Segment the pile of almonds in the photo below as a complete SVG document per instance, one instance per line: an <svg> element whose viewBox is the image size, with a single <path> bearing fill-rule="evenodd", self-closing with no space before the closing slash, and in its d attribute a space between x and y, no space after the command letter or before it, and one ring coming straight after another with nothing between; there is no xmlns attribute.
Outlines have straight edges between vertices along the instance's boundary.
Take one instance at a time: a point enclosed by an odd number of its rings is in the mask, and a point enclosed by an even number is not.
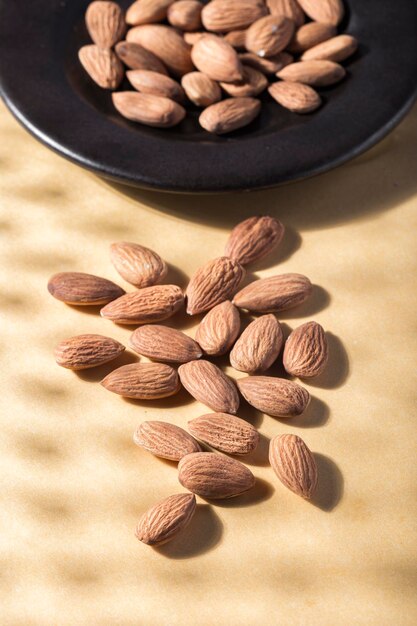
<svg viewBox="0 0 417 626"><path fill-rule="evenodd" d="M86 26L94 44L82 47L79 52L80 62L93 80L102 88L114 90L120 87L127 67L126 77L134 91L118 91L111 96L115 107L121 115L133 121L155 127L172 127L180 123L186 115L185 105L193 105L204 109L199 118L200 125L210 133L224 134L248 125L258 116L262 104L256 97L266 90L277 103L295 113L310 113L321 105L321 97L315 89L339 82L347 73L340 63L355 53L358 43L350 34L339 34L337 28L344 16L343 0L211 0L206 3L195 0L135 0L125 14L115 2L96 0L89 5L86 14Z"/></svg>
<svg viewBox="0 0 417 626"><path fill-rule="evenodd" d="M167 274L167 265L158 254L139 244L123 242L111 245L110 258L119 275L137 289L127 292L107 279L85 273L69 272L56 274L49 279L48 290L57 299L72 305L101 305L101 317L117 323L137 326L129 339L132 350L152 360L120 366L112 371L100 382L107 390L125 397L140 400L152 400L173 396L183 386L194 399L206 405L212 412L193 419L188 424L189 433L176 425L160 421L144 421L134 434L134 443L155 455L178 463L178 480L190 493L170 496L150 509L139 522L136 534L141 541L153 545L164 543L177 534L192 518L196 505L195 495L210 499L231 498L255 486L255 477L244 464L228 455L241 457L254 451L259 443L259 433L251 424L237 416L241 395L251 406L271 416L291 418L302 414L310 400L309 392L297 382L265 374L281 353L283 366L289 375L307 379L323 373L328 357L327 337L322 327L312 320L293 330L285 342L281 325L274 314L298 306L308 299L312 291L311 281L301 274L289 273L256 280L241 288L246 266L265 256L280 244L284 234L284 226L273 217L261 216L247 219L236 226L229 237L223 256L213 259L198 269L191 278L185 293L177 285L161 284ZM302 439L294 434L277 435L270 443L269 457L272 468L285 486L303 498L310 499L317 485L317 467L314 457ZM61 342L54 351L58 365L74 370L96 367L117 358L126 348L117 341L101 335L90 334L74 336ZM183 309L185 302L188 315L203 314L194 339L179 330L159 324ZM250 375L234 381L210 360L229 352L231 366ZM242 332L239 308L258 315ZM205 451L202 444L218 452Z"/></svg>

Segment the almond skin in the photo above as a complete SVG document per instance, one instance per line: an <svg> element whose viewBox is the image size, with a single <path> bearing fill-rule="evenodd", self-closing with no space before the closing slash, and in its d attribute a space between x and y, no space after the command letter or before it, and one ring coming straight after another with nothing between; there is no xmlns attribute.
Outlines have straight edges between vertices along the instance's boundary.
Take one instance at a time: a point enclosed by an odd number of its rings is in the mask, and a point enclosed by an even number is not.
<svg viewBox="0 0 417 626"><path fill-rule="evenodd" d="M147 24L142 26L138 26L129 30L127 34L127 41L137 43L157 56L175 77L180 77L194 69L192 64L189 45L184 40L182 36L173 28L168 26L156 24Z"/></svg>
<svg viewBox="0 0 417 626"><path fill-rule="evenodd" d="M166 264L157 253L145 247L135 243L125 242L111 243L110 250L110 258L112 263L120 275L128 282L140 288L154 285L162 281L168 272L168 268Z"/></svg>
<svg viewBox="0 0 417 626"><path fill-rule="evenodd" d="M192 46L203 36L207 34L205 31L199 31L197 32L184 32L183 35L185 41L188 45Z"/></svg>
<svg viewBox="0 0 417 626"><path fill-rule="evenodd" d="M268 81L264 75L264 74L249 66L243 66L243 80L237 84L221 82L220 85L227 94L233 97L257 96L267 87Z"/></svg>
<svg viewBox="0 0 417 626"><path fill-rule="evenodd" d="M169 77L153 71L145 70L132 70L125 73L128 79L133 88L140 92L162 97L168 98L177 102L182 103L185 101L185 95L184 91L178 82Z"/></svg>
<svg viewBox="0 0 417 626"><path fill-rule="evenodd" d="M285 369L289 374L303 378L311 378L320 375L325 368L328 360L328 347L325 332L321 325L315 322L307 322L293 331L288 338L285 344L283 358L283 362Z"/></svg>
<svg viewBox="0 0 417 626"><path fill-rule="evenodd" d="M270 314L260 317L249 324L235 344L230 354L230 363L237 370L249 373L266 370L275 362L281 350L283 343L283 334L282 329L278 321L274 315Z"/></svg>
<svg viewBox="0 0 417 626"><path fill-rule="evenodd" d="M248 125L259 115L261 107L260 101L254 98L244 97L236 97L219 102L210 106L200 115L199 122L202 127L209 132L220 135L228 133Z"/></svg>
<svg viewBox="0 0 417 626"><path fill-rule="evenodd" d="M241 81L243 77L243 69L238 56L234 48L223 39L215 35L207 34L200 38L194 45L191 52L192 61L198 70L209 76L213 80L225 82L234 82Z"/></svg>
<svg viewBox="0 0 417 626"><path fill-rule="evenodd" d="M87 29L91 38L95 44L102 48L112 48L123 36L126 28L123 11L115 2L97 0L88 5L85 18Z"/></svg>
<svg viewBox="0 0 417 626"><path fill-rule="evenodd" d="M178 461L184 456L191 453L201 451L199 444L192 436L183 429L173 424L159 421L144 421L135 432L133 439L135 444L156 456L174 461Z"/></svg>
<svg viewBox="0 0 417 626"><path fill-rule="evenodd" d="M255 478L250 470L239 461L216 453L201 452L187 455L180 460L178 467L178 474L179 482L187 489L203 498L216 499L223 499L237 496L253 487L255 483Z"/></svg>
<svg viewBox="0 0 417 626"><path fill-rule="evenodd" d="M308 50L302 55L301 60L305 61L310 60L327 60L335 62L339 62L343 61L355 53L358 46L358 42L356 38L350 35L342 34L317 45Z"/></svg>
<svg viewBox="0 0 417 626"><path fill-rule="evenodd" d="M167 76L167 70L161 60L151 52L143 47L136 43L125 41L121 41L116 46L115 50L117 55L123 63L133 70L138 69L153 71Z"/></svg>
<svg viewBox="0 0 417 626"><path fill-rule="evenodd" d="M111 49L104 49L94 45L88 45L81 48L78 53L80 62L85 70L93 81L102 88L112 90L116 89L123 80L124 72L123 67L119 59Z"/></svg>
<svg viewBox="0 0 417 626"><path fill-rule="evenodd" d="M327 23L336 26L340 23L344 15L344 8L342 0L298 0L299 5L310 18L318 22Z"/></svg>
<svg viewBox="0 0 417 626"><path fill-rule="evenodd" d="M317 466L313 455L302 439L296 435L288 434L275 436L270 442L269 459L271 465L274 471L277 476L285 486L296 494L308 500L311 498L317 486L318 478Z"/></svg>
<svg viewBox="0 0 417 626"><path fill-rule="evenodd" d="M136 530L136 537L145 544L153 546L164 544L172 539L188 525L194 515L196 507L196 500L194 494L176 494L164 499L148 510L139 521Z"/></svg>
<svg viewBox="0 0 417 626"><path fill-rule="evenodd" d="M337 32L336 27L331 25L317 22L310 22L298 28L289 46L289 51L296 53L301 53L335 36Z"/></svg>
<svg viewBox="0 0 417 626"><path fill-rule="evenodd" d="M249 284L236 294L232 302L240 308L246 309L251 312L270 313L282 311L290 309L299 305L306 301L311 294L312 290L312 286L310 280L301 274L292 273L279 275L257 280Z"/></svg>
<svg viewBox="0 0 417 626"><path fill-rule="evenodd" d="M196 332L196 340L207 355L218 356L225 354L231 347L235 341L240 331L240 317L238 309L229 301L225 301L210 310L202 320Z"/></svg>
<svg viewBox="0 0 417 626"><path fill-rule="evenodd" d="M239 3L234 0L213 0L206 4L202 12L202 17L203 25L207 30L220 33L243 29L249 26L258 19L267 14L267 9L263 1L259 0L239 0Z"/></svg>
<svg viewBox="0 0 417 626"><path fill-rule="evenodd" d="M195 31L201 28L202 23L201 20L201 13L204 5L197 0L178 0L172 3L168 9L168 20L171 25L184 31Z"/></svg>
<svg viewBox="0 0 417 626"><path fill-rule="evenodd" d="M310 86L295 82L278 81L274 83L268 88L268 92L275 101L283 107L295 113L302 114L306 114L315 110L321 106L321 99L318 93Z"/></svg>
<svg viewBox="0 0 417 626"><path fill-rule="evenodd" d="M207 75L200 72L190 72L182 77L181 83L186 95L191 102L197 106L202 107L207 107L221 100L222 95L220 87L217 82L208 77Z"/></svg>
<svg viewBox="0 0 417 626"><path fill-rule="evenodd" d="M57 364L63 367L73 370L81 370L98 366L108 362L118 357L126 348L117 341L111 338L95 334L84 334L69 338L60 342L55 349L54 354Z"/></svg>
<svg viewBox="0 0 417 626"><path fill-rule="evenodd" d="M147 287L131 293L126 294L103 308L100 312L101 316L120 324L143 324L162 321L174 315L183 305L184 301L184 297L180 288L175 285L155 285L157 286Z"/></svg>
<svg viewBox="0 0 417 626"><path fill-rule="evenodd" d="M212 413L194 419L188 422L188 427L193 436L214 448L222 452L233 455L244 455L250 453L255 450L259 442L259 433L253 426L244 420L232 415L223 413Z"/></svg>
<svg viewBox="0 0 417 626"><path fill-rule="evenodd" d="M111 281L94 275L78 272L63 272L55 274L51 277L48 283L48 290L53 297L68 304L82 306L106 304L113 300L117 299L125 293L123 289Z"/></svg>
<svg viewBox="0 0 417 626"><path fill-rule="evenodd" d="M224 40L237 50L244 50L245 48L246 34L246 30L233 30L224 35Z"/></svg>
<svg viewBox="0 0 417 626"><path fill-rule="evenodd" d="M331 61L321 60L311 60L294 63L285 67L277 73L277 76L283 80L294 82L299 82L313 86L321 87L331 85L337 83L345 77L346 73L345 69L340 65Z"/></svg>
<svg viewBox="0 0 417 626"><path fill-rule="evenodd" d="M190 337L178 330L168 327L154 324L156 325L145 325L140 327L135 330L130 339L130 343L134 350L140 354L154 360L169 363L183 363L194 360L199 359L203 354L199 345Z"/></svg>
<svg viewBox="0 0 417 626"><path fill-rule="evenodd" d="M138 0L129 6L126 13L126 23L134 26L144 24L149 24L162 21L167 17L168 6L175 0Z"/></svg>
<svg viewBox="0 0 417 626"><path fill-rule="evenodd" d="M178 372L181 382L188 392L198 401L204 404L214 411L235 414L239 407L239 396L234 382L220 370L217 366L210 362L205 360L195 360L180 366Z"/></svg>
<svg viewBox="0 0 417 626"><path fill-rule="evenodd" d="M181 387L177 373L172 367L159 363L135 363L133 364L125 365L113 371L100 382L108 390L124 397L141 400L153 400L168 397L177 393Z"/></svg>
<svg viewBox="0 0 417 626"><path fill-rule="evenodd" d="M186 113L184 108L176 102L168 98L144 93L128 92L118 92L112 94L113 103L118 112L124 117L132 121L154 127L169 128L179 124L184 118Z"/></svg>
<svg viewBox="0 0 417 626"><path fill-rule="evenodd" d="M266 57L275 55L285 49L293 37L294 31L294 23L286 17L281 15L268 15L254 22L248 29L246 35L246 46L247 50L253 52L261 57Z"/></svg>
<svg viewBox="0 0 417 626"><path fill-rule="evenodd" d="M269 216L255 216L247 219L235 226L230 235L225 248L225 255L240 263L242 265L247 265L256 261L264 257L273 251L280 243L283 237L285 230L283 224L278 220Z"/></svg>
<svg viewBox="0 0 417 626"><path fill-rule="evenodd" d="M187 313L190 315L195 315L209 310L218 304L229 299L236 291L238 286L245 274L244 268L238 263L226 257L218 257L198 269L191 278L186 291L187 303Z"/></svg>
<svg viewBox="0 0 417 626"><path fill-rule="evenodd" d="M244 66L250 66L267 75L275 74L287 65L291 64L294 60L292 56L286 52L281 52L278 54L267 58L263 58L251 52L247 52L239 55L239 57Z"/></svg>
<svg viewBox="0 0 417 626"><path fill-rule="evenodd" d="M282 15L292 20L296 26L300 26L304 23L305 19L304 13L299 4L296 0L266 0L266 4L272 16L273 15Z"/></svg>
<svg viewBox="0 0 417 626"><path fill-rule="evenodd" d="M250 405L262 412L275 417L291 418L302 414L309 402L310 396L306 389L295 383L289 380L272 377L264 376L251 376L237 381L238 388L243 396Z"/></svg>

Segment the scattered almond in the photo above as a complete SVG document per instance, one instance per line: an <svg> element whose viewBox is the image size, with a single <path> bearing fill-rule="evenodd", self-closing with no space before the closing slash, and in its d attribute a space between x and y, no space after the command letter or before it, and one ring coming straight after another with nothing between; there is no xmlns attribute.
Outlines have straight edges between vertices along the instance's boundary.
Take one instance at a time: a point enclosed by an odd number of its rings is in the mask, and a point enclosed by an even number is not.
<svg viewBox="0 0 417 626"><path fill-rule="evenodd" d="M51 277L48 283L48 290L53 297L68 304L77 305L97 305L106 304L113 300L117 299L125 293L123 289L111 281L94 275L78 272L64 272L55 274Z"/></svg>
<svg viewBox="0 0 417 626"><path fill-rule="evenodd" d="M310 280L301 274L292 273L279 275L257 280L249 284L236 294L232 302L240 308L246 309L252 312L269 313L282 311L290 309L303 303L311 295L312 287Z"/></svg>
<svg viewBox="0 0 417 626"><path fill-rule="evenodd" d="M295 435L285 434L274 437L270 443L269 458L272 468L277 476L285 486L296 494L304 498L310 500L317 486L318 476L317 466L313 455L302 439Z"/></svg>
<svg viewBox="0 0 417 626"><path fill-rule="evenodd" d="M307 114L317 109L321 104L321 99L318 93L310 86L301 83L293 82L281 81L272 84L268 89L269 93L275 101L285 108L293 112L300 114Z"/></svg>
<svg viewBox="0 0 417 626"><path fill-rule="evenodd" d="M112 90L117 88L123 80L123 67L119 59L111 49L100 48L96 45L88 45L81 48L78 53L80 62L85 70L96 84L102 88Z"/></svg>
<svg viewBox="0 0 417 626"><path fill-rule="evenodd" d="M134 433L134 443L156 456L174 461L178 461L185 455L195 452L200 452L201 448L195 439L183 429L173 424L159 421L144 421Z"/></svg>
<svg viewBox="0 0 417 626"><path fill-rule="evenodd" d="M203 354L201 349L197 342L180 331L166 326L153 324L142 326L136 329L131 336L130 343L134 350L140 354L154 360L163 362L174 363L183 363L194 360L199 359Z"/></svg>
<svg viewBox="0 0 417 626"><path fill-rule="evenodd" d="M211 309L202 320L197 329L196 336L197 341L206 354L214 356L219 356L225 354L231 347L235 341L240 331L240 317L238 309L229 301L225 301Z"/></svg>
<svg viewBox="0 0 417 626"><path fill-rule="evenodd" d="M227 94L234 97L256 96L266 89L268 81L264 74L249 66L243 66L243 78L241 82L237 83L227 83L221 82L220 85Z"/></svg>
<svg viewBox="0 0 417 626"><path fill-rule="evenodd" d="M335 36L337 32L336 27L330 24L326 24L318 22L309 22L302 26L296 31L292 40L289 46L290 52L301 53Z"/></svg>
<svg viewBox="0 0 417 626"><path fill-rule="evenodd" d="M253 426L244 420L232 415L223 413L212 413L194 419L188 422L188 427L193 436L214 448L225 453L235 455L243 455L248 454L255 450L259 442L259 433Z"/></svg>
<svg viewBox="0 0 417 626"><path fill-rule="evenodd" d="M294 23L286 17L281 15L269 15L259 19L248 28L246 35L246 48L261 57L267 57L277 54L286 48L292 38L294 31Z"/></svg>
<svg viewBox="0 0 417 626"><path fill-rule="evenodd" d="M288 338L285 344L283 359L285 369L289 374L303 378L309 378L317 376L322 373L327 364L328 356L328 347L325 332L321 325L315 322L308 322L303 324L293 331Z"/></svg>
<svg viewBox="0 0 417 626"><path fill-rule="evenodd" d="M119 324L143 324L162 321L172 316L183 306L184 298L182 291L177 285L155 285L157 286L147 287L134 292L128 293L101 309L100 313L102 317L109 319Z"/></svg>
<svg viewBox="0 0 417 626"><path fill-rule="evenodd" d="M113 93L112 95L113 103L115 107L122 116L130 120L154 127L168 128L179 124L184 118L186 113L184 108L176 102L168 98L149 94L150 93L138 93L130 91Z"/></svg>
<svg viewBox="0 0 417 626"><path fill-rule="evenodd" d="M331 85L343 79L346 73L345 69L340 65L331 61L323 60L311 60L294 63L285 67L277 73L277 76L283 80L294 82L299 82L318 87Z"/></svg>
<svg viewBox="0 0 417 626"><path fill-rule="evenodd" d="M128 31L127 36L127 41L137 43L157 56L171 72L175 76L182 76L194 69L191 59L190 52L190 48L181 35L173 28L168 26L157 24L145 24L147 25L137 26Z"/></svg>
<svg viewBox="0 0 417 626"><path fill-rule="evenodd" d="M305 19L304 13L299 4L296 0L266 0L267 7L272 15L281 15L286 17L292 20L296 26L300 26L304 23Z"/></svg>
<svg viewBox="0 0 417 626"><path fill-rule="evenodd" d="M221 33L230 31L243 29L251 25L254 21L267 14L267 8L262 0L226 0L211 0L211 2L207 3L202 12L202 21L205 28L209 31L217 32Z"/></svg>
<svg viewBox="0 0 417 626"><path fill-rule="evenodd" d="M337 26L344 16L344 9L342 0L298 0L299 4L304 11L312 20L316 20L318 22L327 23Z"/></svg>
<svg viewBox="0 0 417 626"><path fill-rule="evenodd" d="M57 364L63 367L73 370L81 370L98 366L104 364L117 358L126 348L117 341L111 338L96 334L83 334L61 341L55 349L54 353Z"/></svg>
<svg viewBox="0 0 417 626"><path fill-rule="evenodd" d="M93 42L101 48L111 48L123 37L126 27L123 11L115 2L96 0L87 7L85 19L88 32Z"/></svg>
<svg viewBox="0 0 417 626"><path fill-rule="evenodd" d="M285 379L265 376L252 376L237 380L239 390L248 403L255 408L262 412L275 417L291 418L302 414L308 405L310 397L308 391L296 383Z"/></svg>
<svg viewBox="0 0 417 626"><path fill-rule="evenodd" d="M222 302L229 299L236 291L238 286L245 274L244 268L238 263L226 257L218 257L198 269L191 278L186 291L187 303L187 313L193 315L205 312Z"/></svg>
<svg viewBox="0 0 417 626"><path fill-rule="evenodd" d="M118 56L125 65L132 69L140 69L152 71L165 75L167 75L167 71L161 60L151 52L138 44L126 41L122 41L117 44L115 49Z"/></svg>
<svg viewBox="0 0 417 626"><path fill-rule="evenodd" d="M254 98L244 97L236 97L219 102L208 107L202 112L199 118L199 122L202 127L209 132L220 135L234 131L248 125L259 115L261 107L260 101Z"/></svg>
<svg viewBox="0 0 417 626"><path fill-rule="evenodd" d="M225 255L240 263L242 265L247 265L264 257L274 250L280 243L283 237L285 230L283 224L275 218L268 216L253 216L241 222L235 226L230 235L225 248Z"/></svg>
<svg viewBox="0 0 417 626"><path fill-rule="evenodd" d="M250 470L239 461L216 453L200 452L187 455L180 460L178 467L178 474L179 482L187 489L203 498L216 499L223 499L237 496L253 487L255 483L255 478Z"/></svg>
<svg viewBox="0 0 417 626"><path fill-rule="evenodd" d="M195 512L196 506L196 500L194 494L176 494L166 498L148 510L139 521L136 530L136 537L145 544L152 545L161 545L171 540L189 524Z"/></svg>
<svg viewBox="0 0 417 626"><path fill-rule="evenodd" d="M157 284L163 280L167 274L168 268L166 264L157 253L139 244L127 242L113 243L110 247L110 257L111 261L118 272L126 281L138 287L145 287Z"/></svg>
<svg viewBox="0 0 417 626"><path fill-rule="evenodd" d="M181 387L177 373L173 368L168 365L159 363L135 363L120 367L108 374L100 383L108 390L124 397L141 400L153 400L168 397L177 393Z"/></svg>
<svg viewBox="0 0 417 626"><path fill-rule="evenodd" d="M283 334L282 329L278 321L274 315L270 314L260 317L249 324L235 344L230 354L230 363L237 370L249 373L267 370L276 360L281 350L283 343Z"/></svg>
<svg viewBox="0 0 417 626"><path fill-rule="evenodd" d="M194 45L191 52L192 61L196 68L214 80L225 82L234 82L243 80L243 69L238 56L234 48L223 39L215 35L207 34L200 38Z"/></svg>
<svg viewBox="0 0 417 626"><path fill-rule="evenodd" d="M207 107L221 100L222 95L219 84L201 72L190 72L182 77L181 84L187 96L192 103L200 107Z"/></svg>
<svg viewBox="0 0 417 626"><path fill-rule="evenodd" d="M137 26L135 25L151 24L157 22L163 21L167 16L168 7L171 5L174 0L138 0L131 4L126 13L126 20L127 24Z"/></svg>
<svg viewBox="0 0 417 626"><path fill-rule="evenodd" d="M337 62L343 61L355 53L358 46L358 42L356 38L350 35L342 34L317 45L305 51L301 58L303 61L312 60L327 60Z"/></svg>
<svg viewBox="0 0 417 626"><path fill-rule="evenodd" d="M195 31L201 28L202 23L201 20L201 13L204 5L197 0L178 0L170 5L168 9L168 20L171 25L184 31Z"/></svg>
<svg viewBox="0 0 417 626"><path fill-rule="evenodd" d="M178 372L181 382L188 392L198 401L204 404L216 412L221 412L235 414L239 406L239 396L234 382L220 370L217 366L210 362L205 360L196 360L184 364L179 367Z"/></svg>
<svg viewBox="0 0 417 626"><path fill-rule="evenodd" d="M286 52L281 52L277 55L272 56L268 58L263 58L251 52L247 52L239 55L242 64L250 66L267 75L271 74L275 74L287 65L288 65L294 61L293 57Z"/></svg>

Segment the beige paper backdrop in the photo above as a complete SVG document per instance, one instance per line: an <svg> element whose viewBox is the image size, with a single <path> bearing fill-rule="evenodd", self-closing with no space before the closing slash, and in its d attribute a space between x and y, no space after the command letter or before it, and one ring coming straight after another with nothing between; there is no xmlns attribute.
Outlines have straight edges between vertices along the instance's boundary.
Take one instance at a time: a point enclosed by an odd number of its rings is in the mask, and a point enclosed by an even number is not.
<svg viewBox="0 0 417 626"><path fill-rule="evenodd" d="M61 159L29 137L2 106L0 110L1 293L0 580L0 622L2 626L252 626L416 625L417 621L416 581L416 458L415 361L416 351L417 109L378 147L345 166L319 178L270 191L214 197L178 197L115 187ZM97 382L110 367L77 375L55 366L51 350L62 337L96 331L127 342L130 332L88 312L68 307L50 297L45 287L50 274L63 270L87 271L119 280L108 259L108 245L117 240L135 240L157 250L171 265L170 279L184 287L195 268L222 252L231 225L258 212L277 215L289 229L280 251L254 269L259 277L287 271L305 272L317 286L313 299L302 308L279 317L290 328L314 318L330 332L331 360L326 375L308 387L314 398L304 417L286 423L243 407L241 414L258 427L263 435L261 449L246 462L260 481L252 494L214 506L200 500L194 521L182 537L157 551L139 543L133 533L137 519L153 502L180 490L175 467L133 446L131 433L144 419L163 419L181 425L206 410L183 393L169 400L146 405L125 401L102 388ZM314 504L301 500L281 486L266 462L268 438L283 432L300 434L317 456L322 478ZM183 316L173 323L193 334L196 322Z"/></svg>

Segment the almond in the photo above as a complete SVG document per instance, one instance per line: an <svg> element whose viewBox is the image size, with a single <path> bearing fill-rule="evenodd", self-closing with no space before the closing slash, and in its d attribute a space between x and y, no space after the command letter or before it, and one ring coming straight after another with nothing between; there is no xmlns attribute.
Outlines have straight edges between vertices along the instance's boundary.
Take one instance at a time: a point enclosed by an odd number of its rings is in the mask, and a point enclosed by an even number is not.
<svg viewBox="0 0 417 626"><path fill-rule="evenodd" d="M177 102L183 103L185 99L185 95L184 91L178 82L169 77L156 72L145 70L133 70L126 73L128 79L132 86L139 92L168 98Z"/></svg>
<svg viewBox="0 0 417 626"><path fill-rule="evenodd" d="M118 112L124 117L132 121L137 122L154 127L168 128L179 124L184 118L186 113L184 108L179 104L171 99L154 95L147 93L137 93L128 91L126 92L119 92L112 94L113 103Z"/></svg>
<svg viewBox="0 0 417 626"><path fill-rule="evenodd" d="M262 412L275 417L291 418L302 414L309 402L310 397L308 391L299 385L291 381L279 378L264 376L251 376L237 381L238 388L243 396L250 405Z"/></svg>
<svg viewBox="0 0 417 626"><path fill-rule="evenodd" d="M260 317L249 324L235 344L230 354L230 363L237 370L249 373L266 370L275 362L281 350L283 343L283 331L278 321L273 314L268 314Z"/></svg>
<svg viewBox="0 0 417 626"><path fill-rule="evenodd" d="M217 82L208 77L207 75L200 72L192 72L183 76L181 80L181 84L189 100L198 107L206 107L221 100L222 95L221 90Z"/></svg>
<svg viewBox="0 0 417 626"><path fill-rule="evenodd" d="M239 461L216 453L202 452L187 455L180 460L178 467L178 474L179 482L187 489L203 498L216 499L223 499L237 496L253 487L255 483L255 478L250 470Z"/></svg>
<svg viewBox="0 0 417 626"><path fill-rule="evenodd" d="M112 50L100 48L96 45L88 45L81 48L78 53L79 59L83 67L93 81L102 88L111 90L115 89L119 86L123 79L124 74L123 67L119 59Z"/></svg>
<svg viewBox="0 0 417 626"><path fill-rule="evenodd" d="M126 20L127 24L135 26L137 25L150 24L164 20L167 16L168 7L175 0L138 0L130 5L126 13Z"/></svg>
<svg viewBox="0 0 417 626"><path fill-rule="evenodd" d="M108 374L100 383L108 390L124 397L141 400L151 400L163 398L176 394L180 388L180 384L177 372L168 365L157 363L135 363L120 367Z"/></svg>
<svg viewBox="0 0 417 626"><path fill-rule="evenodd" d="M206 354L217 356L225 354L231 347L235 341L240 331L240 317L238 309L229 301L225 301L210 310L202 320L197 329L196 336L197 341Z"/></svg>
<svg viewBox="0 0 417 626"><path fill-rule="evenodd" d="M343 34L332 38L305 51L301 58L303 61L312 60L327 60L337 62L343 61L355 53L358 46L358 42L356 38L350 35Z"/></svg>
<svg viewBox="0 0 417 626"><path fill-rule="evenodd" d="M134 443L156 456L174 461L178 461L185 455L195 452L200 452L201 448L195 439L183 429L173 424L159 421L144 421L134 433Z"/></svg>
<svg viewBox="0 0 417 626"><path fill-rule="evenodd" d="M146 512L139 521L136 530L136 537L145 544L152 545L161 545L169 541L188 525L194 515L196 507L196 500L194 494L177 494L168 497L161 501Z"/></svg>
<svg viewBox="0 0 417 626"><path fill-rule="evenodd" d="M207 34L205 31L199 31L197 32L184 32L183 35L185 41L188 45L193 46L199 39Z"/></svg>
<svg viewBox="0 0 417 626"><path fill-rule="evenodd" d="M257 446L259 442L259 433L251 424L235 416L223 413L212 413L194 419L188 422L188 427L193 436L214 448L225 453L235 455L243 455L252 452Z"/></svg>
<svg viewBox="0 0 417 626"><path fill-rule="evenodd" d="M83 334L61 341L55 349L54 353L57 364L63 367L73 370L81 370L101 365L110 361L118 357L126 348L117 341L111 338L96 334Z"/></svg>
<svg viewBox="0 0 417 626"><path fill-rule="evenodd" d="M167 75L167 71L161 60L155 55L138 44L126 41L122 41L115 46L116 53L123 63L132 69L140 69L152 71L165 75Z"/></svg>
<svg viewBox="0 0 417 626"><path fill-rule="evenodd" d="M86 13L86 23L87 29L91 38L95 44L102 48L111 48L123 37L126 27L122 9L114 2L97 0L89 4Z"/></svg>
<svg viewBox="0 0 417 626"><path fill-rule="evenodd" d="M221 33L245 28L261 17L267 14L267 8L262 0L239 0L239 3L234 0L213 0L206 4L202 12L202 19L204 27L210 31Z"/></svg>
<svg viewBox="0 0 417 626"><path fill-rule="evenodd" d="M298 0L299 5L310 18L318 22L327 23L337 26L344 16L344 8L342 0Z"/></svg>
<svg viewBox="0 0 417 626"><path fill-rule="evenodd" d="M245 48L246 34L246 30L233 30L224 35L224 40L228 43L234 48L238 50L244 50Z"/></svg>
<svg viewBox="0 0 417 626"><path fill-rule="evenodd" d="M78 272L63 272L55 274L51 277L48 283L48 290L53 297L68 304L77 305L98 305L105 304L120 297L125 293L123 289L111 281L94 275Z"/></svg>
<svg viewBox="0 0 417 626"><path fill-rule="evenodd" d="M181 382L188 392L198 401L204 404L216 412L222 412L235 414L239 406L239 396L234 382L212 363L205 360L195 360L179 366L178 372Z"/></svg>
<svg viewBox="0 0 417 626"><path fill-rule="evenodd" d="M202 351L199 345L190 337L178 330L164 326L158 325L145 325L135 330L130 339L130 343L134 350L140 354L154 360L163 362L174 363L184 363L193 360L199 359L202 355Z"/></svg>
<svg viewBox="0 0 417 626"><path fill-rule="evenodd" d="M177 285L158 285L157 286L147 287L131 293L126 294L105 307L100 312L101 316L120 324L143 324L162 321L172 316L183 306L184 298L182 291Z"/></svg>
<svg viewBox="0 0 417 626"><path fill-rule="evenodd" d="M289 46L289 50L292 52L297 53L303 52L335 36L337 32L336 27L331 25L317 22L310 22L300 27L296 32Z"/></svg>
<svg viewBox="0 0 417 626"><path fill-rule="evenodd" d="M266 89L268 82L264 74L253 68L248 66L245 67L243 67L243 80L238 83L227 83L221 82L220 85L227 94L233 97L256 96Z"/></svg>
<svg viewBox="0 0 417 626"><path fill-rule="evenodd" d="M266 0L266 4L269 10L272 15L281 15L286 17L292 20L296 26L300 26L304 23L305 19L304 13L299 4L296 0Z"/></svg>
<svg viewBox="0 0 417 626"><path fill-rule="evenodd" d="M198 70L206 74L214 80L225 82L234 82L242 80L243 76L243 70L237 54L233 47L224 40L217 36L208 34L200 38L194 45L191 52L192 61Z"/></svg>
<svg viewBox="0 0 417 626"><path fill-rule="evenodd" d="M220 135L231 132L248 125L259 115L261 107L260 101L254 98L242 97L238 97L225 100L212 105L205 109L199 118L199 122L202 127L209 132Z"/></svg>
<svg viewBox="0 0 417 626"><path fill-rule="evenodd" d="M282 311L290 309L303 303L311 295L312 289L312 285L308 278L300 274L292 273L279 275L257 280L249 284L236 294L234 298L233 303L240 308L246 309L252 312L269 313Z"/></svg>
<svg viewBox="0 0 417 626"><path fill-rule="evenodd" d="M331 61L321 60L311 60L294 63L287 66L278 72L277 76L283 80L294 82L299 82L318 87L331 85L343 79L346 74L345 69L340 65Z"/></svg>
<svg viewBox="0 0 417 626"><path fill-rule="evenodd" d="M197 0L178 0L169 6L168 11L168 20L171 25L184 31L195 31L201 28L202 23L201 18L201 13L204 5Z"/></svg>
<svg viewBox="0 0 417 626"><path fill-rule="evenodd" d="M285 229L282 223L278 220L269 216L253 216L241 222L235 226L230 235L225 248L225 255L229 257L243 265L247 265L264 257L274 250L280 243L284 235Z"/></svg>
<svg viewBox="0 0 417 626"><path fill-rule="evenodd" d="M292 56L286 52L281 52L277 55L272 56L268 58L263 58L251 52L247 52L239 55L241 62L245 65L250 66L267 75L270 74L275 74L288 64L293 63L294 60Z"/></svg>
<svg viewBox="0 0 417 626"><path fill-rule="evenodd" d="M259 19L248 28L246 35L246 48L261 57L267 57L277 54L286 48L292 38L294 31L294 23L286 17L281 15L269 15Z"/></svg>
<svg viewBox="0 0 417 626"><path fill-rule="evenodd" d="M268 89L269 93L275 101L285 108L293 112L300 114L304 114L309 113L317 109L321 104L321 99L318 93L310 86L295 82L279 81L271 85Z"/></svg>
<svg viewBox="0 0 417 626"><path fill-rule="evenodd" d="M111 243L110 250L110 258L112 263L120 275L128 282L138 287L145 287L154 285L162 281L166 276L168 269L166 264L157 253L139 244L126 242Z"/></svg>
<svg viewBox="0 0 417 626"><path fill-rule="evenodd" d="M306 499L310 499L317 486L318 477L317 466L313 455L302 439L295 435L285 434L274 437L270 442L269 457L272 468L277 476L285 486L296 494Z"/></svg>
<svg viewBox="0 0 417 626"><path fill-rule="evenodd" d="M218 257L198 269L191 278L186 291L187 303L187 313L191 315L202 313L209 310L219 303L229 299L236 291L238 286L245 274L244 268L238 263L226 257Z"/></svg>
<svg viewBox="0 0 417 626"><path fill-rule="evenodd" d="M171 72L174 76L181 76L193 70L193 66L190 53L190 48L181 35L172 27L156 24L148 24L130 29L127 34L127 40L140 45L151 52L158 57Z"/></svg>
<svg viewBox="0 0 417 626"><path fill-rule="evenodd" d="M293 331L288 338L285 344L283 359L285 370L291 375L305 378L309 378L317 376L322 373L327 363L328 357L328 347L325 332L321 325L315 322L308 322L303 324Z"/></svg>

